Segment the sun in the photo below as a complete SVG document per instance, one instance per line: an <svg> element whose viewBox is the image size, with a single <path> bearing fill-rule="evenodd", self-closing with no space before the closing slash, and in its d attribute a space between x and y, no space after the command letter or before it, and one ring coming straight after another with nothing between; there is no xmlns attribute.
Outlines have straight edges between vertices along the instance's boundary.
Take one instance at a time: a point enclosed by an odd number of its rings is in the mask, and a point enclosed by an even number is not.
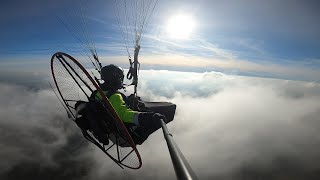
<svg viewBox="0 0 320 180"><path fill-rule="evenodd" d="M170 38L181 39L189 39L191 34L193 31L195 27L195 23L193 18L191 16L183 14L179 14L179 15L172 16L168 21L166 28L166 30Z"/></svg>

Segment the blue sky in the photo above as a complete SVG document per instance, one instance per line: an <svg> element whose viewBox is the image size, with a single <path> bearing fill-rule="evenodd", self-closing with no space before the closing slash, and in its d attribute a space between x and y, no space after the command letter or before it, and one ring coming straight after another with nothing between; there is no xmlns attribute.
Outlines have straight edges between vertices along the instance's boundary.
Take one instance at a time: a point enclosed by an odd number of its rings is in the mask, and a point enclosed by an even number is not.
<svg viewBox="0 0 320 180"><path fill-rule="evenodd" d="M182 71L218 71L230 74L269 77L314 81L318 81L320 77L320 42L319 3L315 1L282 0L260 1L256 0L224 1L195 0L181 1L175 0L171 1L159 0L143 38L141 45L140 60L143 69L155 68ZM72 12L79 16L71 19L71 25L77 28L81 27L81 21L79 7L84 7L77 1L27 1L15 0L8 2L2 2L0 9L1 15L0 22L1 26L0 35L0 61L1 67L15 69L18 63L40 62L38 66L47 68L51 55L57 51L64 51L73 55L77 56L77 51L72 51L78 42L73 34L79 35L79 31L73 29L71 34L57 17L61 18L63 22L68 22L67 16L71 17ZM88 24L88 31L97 48L101 60L104 64L115 63L127 68L127 56L118 26L116 22L116 15L113 9L112 1L100 1L90 1L85 17ZM168 20L179 14L186 14L193 18L196 25L189 38L185 40L170 38L165 30Z"/></svg>
<svg viewBox="0 0 320 180"><path fill-rule="evenodd" d="M141 44L140 61L142 69L139 78L138 95L148 101L168 101L177 104L177 112L174 120L168 126L180 148L200 179L240 179L244 176L248 179L256 179L261 176L270 179L278 179L283 176L292 179L311 179L319 174L319 153L320 83L320 42L319 3L315 1L302 0L270 0L266 1L240 0L159 0ZM71 0L66 3L60 3L64 0L50 1L33 1L11 0L0 4L0 128L4 135L0 142L0 155L4 160L0 162L0 179L29 179L55 177L62 179L105 179L111 177L115 179L176 179L161 130L156 132L142 145L138 147L143 159L143 167L138 171L120 169L97 148L85 141L77 127L68 120L64 109L51 89L48 90L48 79L52 81L50 74L50 58L56 51L64 51L86 62L75 38L57 18L59 15L65 22L66 9L70 12L78 12L79 0ZM103 64L114 63L128 69L128 60L110 1L104 0L93 0L89 5L86 17L91 35ZM186 14L192 16L196 25L188 39L172 39L165 30L167 21L178 14ZM262 78L258 77L266 77L312 81L316 82L307 82ZM81 27L80 18L75 17L71 23L77 27ZM129 95L133 90L132 86L126 89Z"/></svg>

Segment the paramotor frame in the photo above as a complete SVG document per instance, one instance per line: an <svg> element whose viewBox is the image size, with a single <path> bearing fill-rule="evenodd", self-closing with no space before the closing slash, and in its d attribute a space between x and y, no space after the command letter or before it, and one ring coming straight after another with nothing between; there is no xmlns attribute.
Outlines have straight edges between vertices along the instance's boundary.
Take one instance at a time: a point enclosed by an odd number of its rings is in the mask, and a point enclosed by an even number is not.
<svg viewBox="0 0 320 180"><path fill-rule="evenodd" d="M104 94L99 86L82 65L73 57L63 52L56 52L51 59L51 69L54 82L62 100L68 111L72 120L75 121L79 116L76 109L76 103L80 101L88 102L91 94L96 90L102 98L105 106L105 113L107 113L114 118L104 120L113 123L115 128L112 129L114 133L110 134L110 139L112 143L106 144L100 143L91 129L88 130L81 128L84 137L98 147L109 157L122 168L125 167L133 169L139 169L142 165L142 160L134 142L128 131L109 101ZM127 143L124 146L123 142Z"/></svg>

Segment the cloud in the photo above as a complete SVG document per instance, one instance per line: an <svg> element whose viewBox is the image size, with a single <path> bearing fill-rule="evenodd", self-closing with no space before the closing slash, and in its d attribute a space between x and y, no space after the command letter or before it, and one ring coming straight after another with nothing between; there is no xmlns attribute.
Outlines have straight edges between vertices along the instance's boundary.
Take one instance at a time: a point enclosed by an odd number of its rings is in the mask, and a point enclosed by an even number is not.
<svg viewBox="0 0 320 180"><path fill-rule="evenodd" d="M275 63L268 62L264 60L260 60L255 62L244 59L222 59L210 57L205 57L189 55L169 54L171 55L161 55L145 56L141 57L139 61L143 64L141 68L148 69L170 69L175 70L199 72L212 71L216 71L225 72L226 74L245 75L255 76L262 77L269 77L296 80L318 81L320 74L316 67L313 69L308 67L297 64L288 64L284 65Z"/></svg>
<svg viewBox="0 0 320 180"><path fill-rule="evenodd" d="M153 101L170 101L177 104L177 110L175 120L168 125L169 130L192 167L200 179L255 179L259 178L272 179L284 178L293 179L317 179L320 163L314 160L320 157L319 151L320 141L318 137L320 109L320 87L319 83L231 76L216 72L194 73L149 70L140 72L139 85L139 94L143 99ZM156 132L142 145L137 147L142 157L143 165L140 170L120 169L97 148L85 141L75 125L66 118L66 114L51 91L45 90L32 91L17 85L0 84L0 110L1 146L0 155L2 159L0 175L1 179L18 179L22 177L30 179L54 177L53 179L162 179L175 179L175 175L163 135L161 131Z"/></svg>
<svg viewBox="0 0 320 180"><path fill-rule="evenodd" d="M0 175L1 179L42 179L50 176L54 179L69 179L79 177L79 173L74 170L85 172L87 169L85 165L91 160L84 157L80 152L86 147L83 140L79 138L80 134L65 116L64 110L60 107L51 91L46 90L36 91L31 90L23 86L15 85L10 85L1 83L0 86L1 101L0 106L0 127L1 131L0 156L2 160L0 164ZM77 168L66 168L66 165Z"/></svg>
<svg viewBox="0 0 320 180"><path fill-rule="evenodd" d="M217 75L213 73L204 74L198 73L191 73L188 78L182 73L171 76L170 83L181 78L185 79L185 87L192 86L195 92L199 92L198 96L189 95L189 88L179 89L181 83L171 88L175 94L172 99L169 95L169 100L177 104L177 113L175 121L169 127L180 147L201 179L213 179L213 177L241 179L255 179L259 177L273 179L284 177L291 179L303 179L307 177L313 177L315 172L319 172L318 163L314 161L320 155L316 150L320 143L317 137L319 127L318 118L320 111L319 99L320 95L319 84L315 83L267 79ZM163 90L163 83L157 87L145 86L141 90L152 88L154 93L147 92L155 100L165 100L165 96L159 97ZM201 91L197 91L199 84L206 86L211 93L204 95ZM149 77L153 72L144 77ZM164 76L164 72L158 76ZM196 82L195 85L189 82Z"/></svg>

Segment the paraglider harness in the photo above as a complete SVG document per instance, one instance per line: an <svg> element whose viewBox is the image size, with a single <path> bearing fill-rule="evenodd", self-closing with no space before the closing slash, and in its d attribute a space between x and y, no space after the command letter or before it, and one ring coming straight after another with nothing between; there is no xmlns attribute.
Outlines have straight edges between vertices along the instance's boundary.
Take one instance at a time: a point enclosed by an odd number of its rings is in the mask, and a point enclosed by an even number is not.
<svg viewBox="0 0 320 180"><path fill-rule="evenodd" d="M110 111L104 104L104 102L96 99L95 96L97 92L95 90L90 97L88 102L78 101L76 105L77 110L81 116L76 119L77 125L83 130L87 130L91 131L94 135L100 142L104 144L109 144L110 136L115 133L118 133L119 129L117 129L116 122L115 118ZM168 102L143 102L140 97L136 98L133 94L128 97L118 91L106 93L106 95L109 99L114 93L120 93L127 105L131 108L132 101L136 101L137 106L139 112L147 112L152 113L157 112L162 114L166 116L167 123L172 121L175 115L176 105ZM153 129L149 129L129 123L124 123L133 140L135 144L141 145L149 136L159 128Z"/></svg>
<svg viewBox="0 0 320 180"><path fill-rule="evenodd" d="M75 106L78 112L79 117L75 121L80 128L84 130L90 130L93 134L99 141L100 143L107 144L109 143L110 134L114 133L117 129L115 118L109 110L103 103L103 102L95 98L97 91L94 91L90 97L88 102L78 101ZM128 131L136 144L141 144L148 137L143 137L142 134L144 134L142 128L134 125L130 123L124 123ZM128 98L123 94L117 91L113 92L105 94L109 98L115 93L120 93L127 105L133 104L133 96L129 96ZM146 108L139 97L138 105L139 103L139 112L152 112Z"/></svg>
<svg viewBox="0 0 320 180"><path fill-rule="evenodd" d="M112 133L113 129L115 129L115 126L113 122L112 122L114 118L112 116L110 112L106 109L102 103L94 98L90 98L88 102L86 102L78 101L75 107L76 107L79 116L75 121L78 126L83 130L87 130L91 131L94 136L98 139L100 143L107 144L109 144L109 134Z"/></svg>

